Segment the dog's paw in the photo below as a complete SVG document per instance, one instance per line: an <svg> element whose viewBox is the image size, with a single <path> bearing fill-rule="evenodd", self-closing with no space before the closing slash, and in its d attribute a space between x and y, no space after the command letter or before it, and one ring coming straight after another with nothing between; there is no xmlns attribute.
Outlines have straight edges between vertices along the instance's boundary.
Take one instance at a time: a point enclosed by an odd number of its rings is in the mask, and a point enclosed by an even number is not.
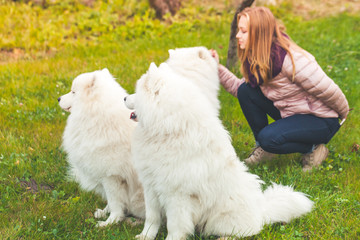
<svg viewBox="0 0 360 240"><path fill-rule="evenodd" d="M183 233L178 233L176 234L168 234L165 240L186 240L187 238L187 234Z"/></svg>
<svg viewBox="0 0 360 240"><path fill-rule="evenodd" d="M98 221L96 225L97 228L107 227L106 226L110 224L106 222L108 221Z"/></svg>
<svg viewBox="0 0 360 240"><path fill-rule="evenodd" d="M136 234L135 239L142 240L152 240L154 239L146 236L147 235L140 234L138 235L137 236Z"/></svg>
<svg viewBox="0 0 360 240"><path fill-rule="evenodd" d="M104 209L105 210L100 209L96 209L96 211L94 213L94 217L97 218L102 218L106 217L107 213L108 212Z"/></svg>
<svg viewBox="0 0 360 240"><path fill-rule="evenodd" d="M120 222L124 220L124 216L122 214L116 215L118 214L111 213L107 220L105 221L98 221L97 225L95 226L100 227L104 227L108 225L113 224Z"/></svg>

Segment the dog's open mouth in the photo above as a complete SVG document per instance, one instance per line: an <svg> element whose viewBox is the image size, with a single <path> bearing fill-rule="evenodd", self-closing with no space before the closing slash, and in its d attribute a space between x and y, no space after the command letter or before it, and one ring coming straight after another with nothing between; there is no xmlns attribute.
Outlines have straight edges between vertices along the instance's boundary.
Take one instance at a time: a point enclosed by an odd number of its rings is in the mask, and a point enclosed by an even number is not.
<svg viewBox="0 0 360 240"><path fill-rule="evenodd" d="M135 112L136 111L132 112L131 111L130 118L131 119L136 122L137 122L137 116Z"/></svg>

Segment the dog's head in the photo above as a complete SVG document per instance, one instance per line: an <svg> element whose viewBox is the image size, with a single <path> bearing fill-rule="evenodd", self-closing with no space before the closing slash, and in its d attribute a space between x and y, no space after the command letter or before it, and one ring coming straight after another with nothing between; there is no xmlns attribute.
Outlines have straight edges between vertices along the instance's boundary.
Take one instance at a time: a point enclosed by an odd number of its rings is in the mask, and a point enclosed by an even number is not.
<svg viewBox="0 0 360 240"><path fill-rule="evenodd" d="M81 101L82 100L86 101L90 97L95 98L96 96L93 90L94 88L98 87L97 82L101 80L108 79L113 79L113 78L107 68L97 71L86 73L81 74L74 79L72 83L71 91L68 93L58 98L59 106L64 110L70 112L73 107L77 101Z"/></svg>
<svg viewBox="0 0 360 240"><path fill-rule="evenodd" d="M163 63L158 67L152 62L148 70L137 82L135 94L130 95L125 98L125 105L130 109L135 111L131 114L131 118L135 118L143 128L153 132L166 134L184 132L193 121L197 122L201 115L208 115L202 112L206 109L210 109L210 111L216 111L209 101L207 100L206 96L202 94L200 89L190 80L178 74L171 69L167 63Z"/></svg>
<svg viewBox="0 0 360 240"><path fill-rule="evenodd" d="M217 69L217 62L213 56L212 58L211 52L207 48L202 46L196 47L183 48L169 49L169 57L167 63L172 67L191 70L195 71L199 67L203 69L206 65L208 69L209 68Z"/></svg>
<svg viewBox="0 0 360 240"><path fill-rule="evenodd" d="M166 62L175 72L185 77L190 80L199 87L217 109L220 109L220 104L218 98L218 93L220 85L220 81L218 75L218 64L214 57L212 57L211 52L207 48L200 46L201 47L178 48L174 50L169 50L169 57Z"/></svg>
<svg viewBox="0 0 360 240"><path fill-rule="evenodd" d="M138 110L132 112L129 118L135 120L133 121L138 121L138 113L144 108L144 104L149 105L150 108L150 104L155 102L156 97L160 94L161 86L163 86L163 79L160 72L155 64L156 63L151 63L149 68L147 72L141 76L141 77L137 82L136 89L136 93L128 96L124 98L125 106L131 110ZM144 99L152 101L151 103Z"/></svg>

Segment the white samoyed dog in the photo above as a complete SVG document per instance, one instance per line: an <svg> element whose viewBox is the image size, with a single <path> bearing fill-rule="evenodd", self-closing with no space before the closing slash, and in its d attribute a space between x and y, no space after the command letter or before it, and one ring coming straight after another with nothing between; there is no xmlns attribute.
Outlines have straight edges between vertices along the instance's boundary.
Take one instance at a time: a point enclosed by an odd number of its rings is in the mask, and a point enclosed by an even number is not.
<svg viewBox="0 0 360 240"><path fill-rule="evenodd" d="M177 49L170 55L170 59L158 67L152 62L146 74L138 80L135 94L126 97L125 102L129 108L135 109L138 123L134 133L132 145L134 164L144 189L146 217L143 231L136 237L140 239L155 239L163 218L166 218L168 234L166 240L176 240L183 239L197 231L204 235L214 235L224 237L240 237L249 236L259 233L265 224L277 222L287 222L311 211L313 203L303 193L294 191L291 187L274 184L263 192L261 187L263 183L258 176L248 172L248 168L239 160L231 143L231 139L218 116L218 106L215 91L219 84L217 64L205 47L197 47L186 49ZM172 57L174 53L182 55L178 63ZM185 66L182 74L181 66Z"/></svg>
<svg viewBox="0 0 360 240"><path fill-rule="evenodd" d="M70 112L63 136L63 147L67 154L71 177L80 184L81 188L88 191L94 191L99 194L107 201L107 205L103 210L97 209L94 215L98 219L106 216L109 212L110 214L106 221L99 221L97 226L101 227L124 220L129 215L145 219L145 210L142 187L139 181L131 159L131 138L137 123L129 119L130 110L125 107L123 99L128 94L115 80L106 68L100 71L81 74L73 80L71 91L58 99L61 108Z"/></svg>

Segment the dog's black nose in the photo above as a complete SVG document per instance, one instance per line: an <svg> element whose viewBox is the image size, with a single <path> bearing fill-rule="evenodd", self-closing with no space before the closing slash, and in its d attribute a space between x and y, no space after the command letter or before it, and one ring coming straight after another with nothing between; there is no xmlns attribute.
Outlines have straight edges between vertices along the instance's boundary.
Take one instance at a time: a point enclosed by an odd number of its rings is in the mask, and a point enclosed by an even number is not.
<svg viewBox="0 0 360 240"><path fill-rule="evenodd" d="M61 99L61 98L60 96L57 100L58 100L59 103Z"/></svg>
<svg viewBox="0 0 360 240"><path fill-rule="evenodd" d="M124 97L124 102L126 102L126 98L128 97Z"/></svg>

